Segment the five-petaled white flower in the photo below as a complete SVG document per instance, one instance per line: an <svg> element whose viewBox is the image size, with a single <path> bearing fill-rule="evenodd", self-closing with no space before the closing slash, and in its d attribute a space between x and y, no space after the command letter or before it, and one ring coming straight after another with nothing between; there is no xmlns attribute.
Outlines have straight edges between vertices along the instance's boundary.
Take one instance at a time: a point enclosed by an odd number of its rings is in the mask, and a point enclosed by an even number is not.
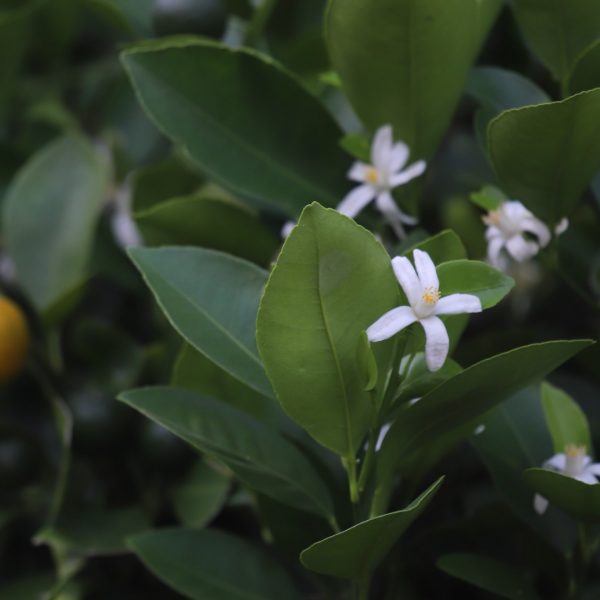
<svg viewBox="0 0 600 600"><path fill-rule="evenodd" d="M495 267L503 269L507 266L501 255L503 248L517 263L530 259L549 243L551 235L547 226L533 215L521 202L513 200L503 202L497 209L489 212L483 219L484 223L488 226L485 234L488 245L488 260ZM538 241L525 238L524 233L532 234Z"/></svg>
<svg viewBox="0 0 600 600"><path fill-rule="evenodd" d="M395 257L392 261L393 270L411 306L401 306L388 311L366 330L370 342L378 342L389 338L418 320L424 329L426 338L425 349L426 364L430 371L436 371L442 367L448 354L449 338L444 324L436 315L443 315L481 312L482 308L480 300L477 296L466 294L452 294L441 298L438 277L434 263L427 252L416 249L413 253L416 271L407 257Z"/></svg>
<svg viewBox="0 0 600 600"><path fill-rule="evenodd" d="M425 171L426 163L421 160L414 163L403 170L408 160L409 154L409 147L402 142L393 143L392 128L389 124L377 130L371 149L371 165L361 162L355 162L348 173L348 177L352 180L362 184L348 193L337 208L339 212L353 218L370 202L375 198L375 206L384 216L399 237L403 238L405 234L403 223L413 225L417 223L417 219L403 213L396 204L391 194L391 190L406 183L419 176Z"/></svg>
<svg viewBox="0 0 600 600"><path fill-rule="evenodd" d="M587 484L598 484L597 476L600 476L600 463L592 463L590 456L586 454L586 450L585 446L579 446L572 444L566 446L564 453L558 453L543 463L543 468L551 469L578 480ZM534 509L540 514L544 513L549 503L547 499L537 493L534 498Z"/></svg>

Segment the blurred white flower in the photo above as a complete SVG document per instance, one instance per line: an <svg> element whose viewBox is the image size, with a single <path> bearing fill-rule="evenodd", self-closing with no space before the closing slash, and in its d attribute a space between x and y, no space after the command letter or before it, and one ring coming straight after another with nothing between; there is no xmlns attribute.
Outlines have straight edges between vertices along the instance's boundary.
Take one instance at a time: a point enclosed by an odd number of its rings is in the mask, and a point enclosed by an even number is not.
<svg viewBox="0 0 600 600"><path fill-rule="evenodd" d="M533 215L520 201L504 201L497 209L490 212L482 218L487 227L485 235L488 243L488 261L497 268L504 270L507 265L501 253L503 249L517 262L522 262L531 258L537 254L539 250L549 243L551 235L547 226ZM537 241L525 238L525 232L535 237Z"/></svg>
<svg viewBox="0 0 600 600"><path fill-rule="evenodd" d="M394 200L391 193L393 189L406 183L422 174L426 168L426 163L421 160L416 162L404 169L409 157L409 147L402 142L393 143L392 128L389 124L378 129L374 138L371 149L371 165L359 161L354 163L348 173L348 178L362 184L349 192L338 206L339 212L353 218L374 199L376 208L380 211L400 238L406 237L403 224L413 225L417 223L417 219L406 214L399 209Z"/></svg>
<svg viewBox="0 0 600 600"><path fill-rule="evenodd" d="M285 222L281 229L280 234L283 239L286 239L290 234L292 230L296 225L296 221L289 221Z"/></svg>
<svg viewBox="0 0 600 600"><path fill-rule="evenodd" d="M583 446L578 446L571 444L566 446L564 453L558 453L543 463L543 468L551 469L578 480L587 484L594 484L598 483L597 477L600 476L600 463L592 463L590 456L586 454L586 448ZM547 499L537 493L534 498L534 509L540 514L544 513L549 503Z"/></svg>
<svg viewBox="0 0 600 600"><path fill-rule="evenodd" d="M436 315L471 313L481 312L482 308L480 300L477 296L466 294L452 294L442 298L439 289L439 282L435 266L428 253L417 249L412 253L417 271L406 257L395 257L392 261L393 270L411 306L401 306L388 311L367 329L368 338L372 342L382 341L391 337L406 327L418 321L424 329L426 338L425 349L426 364L430 371L436 371L442 367L448 354L449 338L444 324Z"/></svg>
<svg viewBox="0 0 600 600"><path fill-rule="evenodd" d="M15 278L16 272L15 266L13 262L8 255L7 255L0 250L0 278L3 282L8 283L12 282Z"/></svg>
<svg viewBox="0 0 600 600"><path fill-rule="evenodd" d="M569 220L567 217L563 217L558 223L555 227L554 232L556 236L558 236L565 232L568 229L569 225Z"/></svg>
<svg viewBox="0 0 600 600"><path fill-rule="evenodd" d="M111 213L110 218L111 229L116 243L122 248L143 246L143 240L138 228L131 214L131 193L128 185L123 185L116 190L110 202Z"/></svg>

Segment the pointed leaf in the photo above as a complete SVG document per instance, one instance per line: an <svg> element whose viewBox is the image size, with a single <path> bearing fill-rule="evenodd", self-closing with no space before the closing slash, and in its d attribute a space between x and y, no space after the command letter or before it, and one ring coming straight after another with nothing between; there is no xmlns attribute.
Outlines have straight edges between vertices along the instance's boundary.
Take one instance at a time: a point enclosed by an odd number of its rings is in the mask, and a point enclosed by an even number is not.
<svg viewBox="0 0 600 600"><path fill-rule="evenodd" d="M438 490L443 480L443 476L404 509L376 517L360 523L348 529L316 543L303 551L300 557L302 564L307 568L320 573L353 580L366 580L385 557L411 523L423 512Z"/></svg>
<svg viewBox="0 0 600 600"><path fill-rule="evenodd" d="M395 137L407 143L415 158L430 158L445 132L463 91L466 78L489 28L498 13L501 3L495 0L462 0L458 2L433 0L330 0L325 23L325 30L332 65L339 74L346 94L360 118L371 130L388 123L393 124Z"/></svg>
<svg viewBox="0 0 600 600"><path fill-rule="evenodd" d="M157 301L174 327L191 344L215 363L237 378L264 395L273 395L256 349L255 336L255 321L260 295L266 280L266 272L250 263L223 253L206 249L177 247L154 249L138 248L129 250L130 256L154 294Z"/></svg>
<svg viewBox="0 0 600 600"><path fill-rule="evenodd" d="M305 209L298 225L287 240L269 279L258 313L257 340L260 353L278 398L286 412L323 445L344 456L354 455L359 443L369 428L373 405L365 386L364 374L358 367L358 349L362 332L385 312L398 305L399 287L393 274L389 256L369 232L338 212L313 204ZM383 343L375 350L380 365L391 359L391 344Z"/></svg>
<svg viewBox="0 0 600 600"><path fill-rule="evenodd" d="M552 225L571 213L579 201L581 196L600 167L600 88L575 95L560 102L555 102L505 111L490 123L488 131L489 155L504 190L510 197L520 200L538 217Z"/></svg>
<svg viewBox="0 0 600 600"><path fill-rule="evenodd" d="M541 388L543 407L547 425L552 437L555 453L565 452L565 447L572 444L585 447L588 453L592 453L592 447L590 430L587 418L579 406L567 393L544 381Z"/></svg>
<svg viewBox="0 0 600 600"><path fill-rule="evenodd" d="M330 518L334 512L328 490L313 468L311 464L293 444L262 423L228 405L187 391L164 387L155 387L125 392L118 398L203 452L225 463L243 481L251 487L284 503Z"/></svg>
<svg viewBox="0 0 600 600"><path fill-rule="evenodd" d="M349 160L338 144L342 134L335 122L322 105L290 74L271 59L250 50L234 50L213 42L187 39L147 44L124 52L122 59L143 107L161 130L174 141L183 144L190 155L209 175L243 196L268 203L286 213L295 214L307 203L316 200L329 205L338 203L348 186L344 179Z"/></svg>

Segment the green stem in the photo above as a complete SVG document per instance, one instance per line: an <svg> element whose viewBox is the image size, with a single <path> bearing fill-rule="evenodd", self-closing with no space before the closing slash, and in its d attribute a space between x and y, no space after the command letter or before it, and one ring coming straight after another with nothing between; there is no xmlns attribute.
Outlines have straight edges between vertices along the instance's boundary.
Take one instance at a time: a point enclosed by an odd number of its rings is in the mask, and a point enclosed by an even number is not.
<svg viewBox="0 0 600 600"><path fill-rule="evenodd" d="M360 498L356 469L356 462L355 458L351 453L343 461L348 477L350 500L354 506L358 505Z"/></svg>
<svg viewBox="0 0 600 600"><path fill-rule="evenodd" d="M361 467L358 485L359 493L363 492L369 477L373 463L373 459L375 454L375 449L379 433L379 428L376 427L371 430L369 437L367 450Z"/></svg>

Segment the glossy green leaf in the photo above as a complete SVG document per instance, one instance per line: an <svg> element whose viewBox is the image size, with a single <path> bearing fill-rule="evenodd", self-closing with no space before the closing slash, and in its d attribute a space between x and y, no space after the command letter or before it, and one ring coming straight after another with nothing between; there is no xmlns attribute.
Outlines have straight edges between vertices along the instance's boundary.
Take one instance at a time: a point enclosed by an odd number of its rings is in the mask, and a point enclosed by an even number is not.
<svg viewBox="0 0 600 600"><path fill-rule="evenodd" d="M159 529L141 534L130 539L128 544L151 572L188 599L200 600L299 600L300 596L290 578L277 562L253 545L230 534L216 530L195 531L183 529Z"/></svg>
<svg viewBox="0 0 600 600"><path fill-rule="evenodd" d="M412 257L412 253L414 249L419 249L428 253L435 264L451 261L465 259L467 258L466 250L462 242L458 236L453 230L447 229L439 233L413 245L402 252L402 255Z"/></svg>
<svg viewBox="0 0 600 600"><path fill-rule="evenodd" d="M430 372L427 368L425 361L424 353L420 352L415 357L411 364L408 372L402 382L398 391L397 397L397 401L401 403L422 397L447 380L453 377L462 371L460 365L451 359L447 359L442 368L435 372ZM406 357L403 362L410 359L410 357ZM401 371L405 365L402 362Z"/></svg>
<svg viewBox="0 0 600 600"><path fill-rule="evenodd" d="M470 196L472 202L481 208L487 211L492 211L497 209L503 201L507 200L507 198L503 192L494 186L484 186L480 191L472 193Z"/></svg>
<svg viewBox="0 0 600 600"><path fill-rule="evenodd" d="M338 212L313 204L305 209L297 226L286 241L265 290L258 315L257 336L259 351L278 398L286 412L323 445L344 456L354 456L359 444L369 427L373 405L365 386L364 374L357 368L360 337L365 329L385 312L399 304L399 288L392 271L389 256L369 232ZM375 350L380 365L391 359L391 344L385 343Z"/></svg>
<svg viewBox="0 0 600 600"><path fill-rule="evenodd" d="M564 81L568 76L574 62L582 50L596 38L600 29L600 4L595 0L558 0L551 3L546 0L512 0L511 4L518 23L528 43L537 55L551 71L557 80Z"/></svg>
<svg viewBox="0 0 600 600"><path fill-rule="evenodd" d="M443 556L437 561L437 567L450 575L486 591L511 600L536 600L538 596L530 579L521 569L495 559L479 555L466 553L456 553Z"/></svg>
<svg viewBox="0 0 600 600"><path fill-rule="evenodd" d="M577 340L573 341L556 341L526 346L497 355L472 365L440 385L415 404L403 408L384 440L379 455L379 466L383 480L399 463L408 461L413 453L416 458L431 444L441 443L446 436L449 440L448 447L467 437L480 423L483 415L516 392L542 378L580 351L590 345L591 341Z"/></svg>
<svg viewBox="0 0 600 600"><path fill-rule="evenodd" d="M243 383L212 362L205 356L189 344L185 344L179 354L173 370L171 382L175 387L184 388L229 404L239 410L246 413L272 427L281 429L285 427L284 421L289 421L275 398L261 394Z"/></svg>
<svg viewBox="0 0 600 600"><path fill-rule="evenodd" d="M237 203L221 199L196 196L189 196L173 199L157 204L146 210L135 214L135 219L146 245L151 246L180 245L198 246L223 251L262 264L267 264L274 255L279 245L279 240L258 222L256 213Z"/></svg>
<svg viewBox="0 0 600 600"><path fill-rule="evenodd" d="M129 254L153 292L160 306L179 333L191 344L215 363L235 377L264 395L272 395L271 389L256 349L255 336L255 320L260 296L266 280L266 272L250 263L213 250L180 247L153 249L140 248L129 250Z"/></svg>
<svg viewBox="0 0 600 600"><path fill-rule="evenodd" d="M544 381L541 388L542 404L547 424L552 437L555 452L560 453L565 451L566 446L571 445L584 446L589 454L592 450L591 437L587 418L579 406L567 393Z"/></svg>
<svg viewBox="0 0 600 600"><path fill-rule="evenodd" d="M501 6L498 0L464 0L457 2L437 0L330 0L325 23L326 36L332 65L339 74L346 94L360 118L371 130L387 123L393 124L395 137L406 142L412 150L413 157L428 158L433 154L446 130L463 90L467 76L482 43Z"/></svg>
<svg viewBox="0 0 600 600"><path fill-rule="evenodd" d="M316 200L328 205L336 205L349 185L344 181L349 160L338 144L342 134L335 122L318 100L305 90L294 77L270 59L250 50L233 50L219 44L198 39L148 44L126 51L122 58L142 105L161 130L177 143L182 143L192 158L211 176L243 196L267 203L289 214L297 213L305 204Z"/></svg>
<svg viewBox="0 0 600 600"><path fill-rule="evenodd" d="M332 517L333 509L328 490L309 462L293 444L265 425L228 405L187 391L164 387L155 387L125 392L118 398L201 451L225 463L243 481L251 487L284 503L328 517Z"/></svg>
<svg viewBox="0 0 600 600"><path fill-rule="evenodd" d="M600 523L600 484L588 484L551 470L535 468L524 471L524 477L528 484L538 493L544 497L553 505L561 509L577 520L590 523Z"/></svg>
<svg viewBox="0 0 600 600"><path fill-rule="evenodd" d="M200 528L209 523L218 513L225 501L231 485L231 478L210 465L205 461L199 461L188 475L185 481L175 487L172 494L172 501L174 510L181 523L187 527Z"/></svg>
<svg viewBox="0 0 600 600"><path fill-rule="evenodd" d="M572 70L569 81L569 89L571 94L600 87L600 40L597 40L588 47L579 57Z"/></svg>
<svg viewBox="0 0 600 600"><path fill-rule="evenodd" d="M104 162L83 138L73 136L59 139L40 151L19 171L5 198L3 224L7 250L15 264L19 281L38 309L46 309L81 281L85 276L95 229L104 201L104 194L107 183L107 170Z"/></svg>
<svg viewBox="0 0 600 600"><path fill-rule="evenodd" d="M466 293L478 296L484 309L493 307L505 297L513 287L514 283L512 279L486 263L468 260L455 260L438 265L437 270L440 286L440 293L444 296L456 293Z"/></svg>
<svg viewBox="0 0 600 600"><path fill-rule="evenodd" d="M600 120L600 89L578 94L562 101L510 110L501 114L491 122L488 130L489 154L503 189L512 198L520 200L537 216L551 225L556 223L574 209L592 178L600 168L600 137L597 133L596 125Z"/></svg>
<svg viewBox="0 0 600 600"><path fill-rule="evenodd" d="M423 512L436 493L443 480L443 476L404 509L379 516L363 522L314 544L302 552L300 558L303 565L309 569L324 574L354 580L366 580L374 570L386 556L412 522Z"/></svg>

